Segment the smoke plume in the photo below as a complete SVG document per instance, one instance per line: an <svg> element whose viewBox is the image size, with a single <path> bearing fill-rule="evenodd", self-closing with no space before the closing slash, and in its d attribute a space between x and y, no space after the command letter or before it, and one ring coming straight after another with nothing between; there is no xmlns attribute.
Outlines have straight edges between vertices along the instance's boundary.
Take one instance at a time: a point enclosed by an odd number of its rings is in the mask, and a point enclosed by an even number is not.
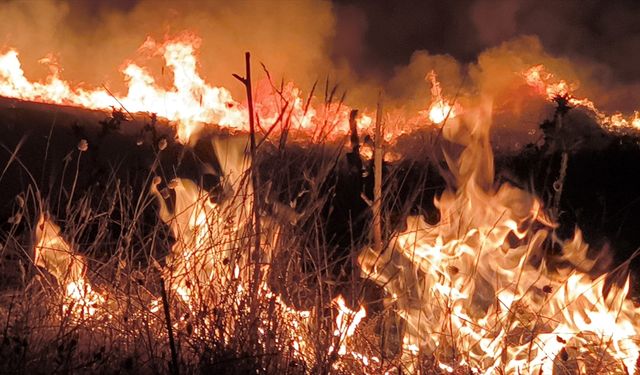
<svg viewBox="0 0 640 375"><path fill-rule="evenodd" d="M277 2L253 1L151 1L129 0L85 2L62 0L58 1L11 1L0 3L0 49L16 47L28 78L41 79L49 72L47 67L37 61L48 55L62 67L62 78L91 87L106 85L117 92L124 90L123 79L118 70L124 62L132 60L150 67L159 82L171 82L159 57L139 52L138 48L150 37L159 41L189 30L202 38L199 51L200 73L210 83L230 89L237 99L243 99L242 87L230 74L244 72L243 52L252 51L255 75L261 76L260 62L264 63L277 83L282 79L308 91L316 80L323 82L328 78L346 91L349 104L364 109L374 109L378 90L384 89L387 109L414 113L427 107L431 99L429 82L424 78L432 69L437 73L446 96L464 102L479 96L491 96L497 108L496 114L510 113L501 120L504 126L518 125L524 129L539 121L541 104L526 95L513 93L525 91L519 73L533 65L544 64L549 71L570 82L581 82L576 95L588 97L604 110L631 112L640 104L640 70L635 66L640 59L640 29L637 22L639 3L631 1L604 3L574 0L545 4L532 0L477 0L473 2L374 2L358 0L338 0L334 2L311 0Z"/></svg>

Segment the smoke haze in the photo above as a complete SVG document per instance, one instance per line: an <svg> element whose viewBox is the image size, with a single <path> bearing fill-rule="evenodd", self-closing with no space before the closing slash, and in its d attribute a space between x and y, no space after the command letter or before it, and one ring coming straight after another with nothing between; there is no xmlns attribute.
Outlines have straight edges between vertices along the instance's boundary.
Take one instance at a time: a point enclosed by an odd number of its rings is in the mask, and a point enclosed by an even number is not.
<svg viewBox="0 0 640 375"><path fill-rule="evenodd" d="M136 52L148 36L160 41L188 30L202 37L199 53L201 75L210 83L229 88L238 100L243 98L241 86L230 73L244 73L243 52L252 51L255 74L260 74L259 62L263 62L276 80L291 80L307 91L316 80L323 82L328 77L348 92L348 100L352 105L373 108L378 89L384 88L390 109L421 110L429 103L430 95L426 74L435 69L447 97L458 96L462 102L477 94L492 95L498 107L503 106L519 116L514 121L538 121L530 113L540 108L523 95L516 99L510 93L522 87L517 73L537 64L545 64L548 70L569 81L580 81L578 95L591 97L604 110L631 112L640 104L640 25L637 21L640 4L634 1L604 2L574 0L550 3L531 0L503 0L396 2L375 2L360 0L338 0L334 2L310 0L272 2L258 1L86 1L8 1L0 4L0 48L15 47L19 52L28 78L43 78L49 70L37 60L52 53L62 68L62 77L92 87L105 84L117 91L124 89L122 77L118 70L125 61L132 60L151 67L159 82L169 82L159 57Z"/></svg>

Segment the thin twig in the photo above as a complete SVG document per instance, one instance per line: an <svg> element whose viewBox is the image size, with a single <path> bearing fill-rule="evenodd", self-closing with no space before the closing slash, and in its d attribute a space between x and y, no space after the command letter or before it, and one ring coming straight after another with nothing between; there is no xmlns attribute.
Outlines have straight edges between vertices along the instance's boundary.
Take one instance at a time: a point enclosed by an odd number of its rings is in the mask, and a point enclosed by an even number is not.
<svg viewBox="0 0 640 375"><path fill-rule="evenodd" d="M179 375L178 357L174 339L170 310L169 303L165 287L164 279L161 277L160 279L161 293L164 312L165 316L165 320L167 332L169 339L169 344L171 353L171 357L170 370L172 375Z"/></svg>

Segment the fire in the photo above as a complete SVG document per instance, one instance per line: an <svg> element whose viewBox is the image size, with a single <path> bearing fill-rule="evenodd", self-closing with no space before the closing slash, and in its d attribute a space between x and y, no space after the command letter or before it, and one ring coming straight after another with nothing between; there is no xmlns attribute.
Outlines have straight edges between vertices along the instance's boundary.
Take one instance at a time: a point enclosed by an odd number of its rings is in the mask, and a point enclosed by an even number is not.
<svg viewBox="0 0 640 375"><path fill-rule="evenodd" d="M64 291L63 312L69 311L77 318L95 315L97 308L106 301L103 296L92 289L91 285L86 279L86 263L84 257L75 253L71 247L60 235L60 228L44 215L41 215L36 229L36 241L34 261L35 265L44 268L55 277L57 281L63 285Z"/></svg>
<svg viewBox="0 0 640 375"><path fill-rule="evenodd" d="M246 107L234 99L228 89L211 85L204 80L198 70L197 51L201 40L193 34L186 34L160 43L148 38L139 50L162 56L166 67L173 75L172 88L166 89L158 84L149 70L134 63L128 63L122 70L128 89L126 95L113 95L107 88L87 89L75 87L60 77L59 70L50 57L39 61L50 66L51 74L42 82L31 82L25 76L16 50L11 49L0 55L0 96L50 103L78 106L93 109L108 110L113 107L122 108L131 113L153 113L176 123L178 140L187 144L191 137L206 124L214 124L236 130L248 130L248 117ZM281 92L272 88L266 82L261 87L269 88L257 96L256 110L259 118L268 126L277 122L282 110L287 115L282 118L290 128L319 140L335 135L345 134L349 131L348 118L350 108L339 103L324 103L318 109L308 105L300 90L290 83L285 86ZM372 118L364 113L358 120L360 130L372 125ZM322 134L316 134L317 129L321 129Z"/></svg>
<svg viewBox="0 0 640 375"><path fill-rule="evenodd" d="M577 268L588 271L594 263L587 256L587 248L578 229L572 241L561 242L563 253L553 258L545 258L545 244L555 226L543 212L541 203L531 194L507 184L493 189L493 157L488 139L491 119L491 103L486 103L463 119L473 137L456 163L449 163L458 180L458 190L445 192L437 202L442 220L436 225L427 224L422 217L408 217L406 230L396 234L389 247L380 254L368 248L359 255L363 277L369 277L385 288L387 304L397 306L397 314L404 319L403 357L409 369L415 369L420 354L433 354L442 369L449 371L459 366L467 366L475 373L553 373L572 361L586 374L620 360L628 373L634 373L639 355L637 323L640 312L627 297L629 280L621 287L614 285L608 294L603 293L605 275L595 279Z"/></svg>
<svg viewBox="0 0 640 375"><path fill-rule="evenodd" d="M546 72L544 65L537 65L532 67L523 74L527 83L527 84L533 87L541 94L545 95L550 101L556 97L569 97L576 88L576 85L569 85L566 81L562 80L556 82L552 82L556 78L550 73ZM579 104L576 102L572 102L572 104ZM573 97L571 100L575 100Z"/></svg>
<svg viewBox="0 0 640 375"><path fill-rule="evenodd" d="M161 205L161 217L171 228L177 241L168 260L168 279L172 280L172 286L187 304L200 304L212 297L208 293L221 293L233 279L237 279L241 269L246 267L247 258L234 258L234 250L242 245L243 234L250 222L252 190L247 178L250 159L245 155L246 145L246 137L215 140L212 146L220 158L224 175L225 193L238 199L228 199L220 203L214 201L192 181L185 179L172 180L168 185L175 195L174 207L170 211L157 187L160 182L158 177L151 188ZM209 288L200 288L205 283Z"/></svg>
<svg viewBox="0 0 640 375"><path fill-rule="evenodd" d="M457 116L458 112L454 106L444 99L440 83L437 79L436 73L432 70L425 78L431 83L431 91L432 101L429 109L425 112L430 121L435 124L442 124L445 120L454 118Z"/></svg>
<svg viewBox="0 0 640 375"><path fill-rule="evenodd" d="M632 126L637 129L640 129L640 112L636 111L634 114L634 117L631 123L632 123Z"/></svg>
<svg viewBox="0 0 640 375"><path fill-rule="evenodd" d="M248 118L246 104L234 99L228 89L210 84L202 77L199 67L197 53L201 40L195 35L188 32L160 43L148 37L139 50L145 54L161 56L168 71L172 73L171 87L167 88L159 84L147 68L131 62L124 64L122 71L127 87L126 94L113 93L105 87L91 89L72 84L61 77L60 70L53 57L49 56L39 60L50 68L50 75L40 82L32 82L25 75L20 63L18 51L11 49L0 55L0 96L57 104L79 106L92 109L105 110L120 108L130 113L151 113L175 122L177 137L182 143L188 144L193 135L209 123L235 130L248 131ZM315 105L291 81L277 89L268 79L257 84L255 99L256 117L260 120L259 131L266 133L274 125L276 133L286 129L309 139L320 142L347 134L349 130L348 118L351 108L340 102L331 102ZM640 128L640 121L636 115L633 119L626 119L622 114L607 115L598 110L594 103L588 99L578 99L572 95L578 86L556 78L542 65L535 65L522 74L527 84L549 100L559 97L567 97L569 105L583 107L593 112L604 126ZM460 115L462 108L444 97L440 83L435 72L431 70L426 77L431 86L431 102L428 108L405 122L409 124L420 123L419 119L426 118L431 124L439 125ZM357 120L359 131L371 130L373 118L365 112ZM399 129L396 134L391 132L386 135L392 139L412 129Z"/></svg>
<svg viewBox="0 0 640 375"><path fill-rule="evenodd" d="M158 45L149 38L142 47L162 55L166 65L173 74L173 89L166 90L158 85L148 71L144 68L132 63L127 64L122 71L128 86L128 93L124 96L113 97L105 88L90 90L79 88L72 88L69 83L59 78L59 69L53 69L44 82L31 82L25 77L16 50L10 50L0 57L0 95L22 99L59 104L75 105L93 109L107 109L113 106L122 107L130 112L151 112L178 123L178 137L185 144L203 122L217 123L223 126L234 126L242 128L246 121L246 114L233 99L228 90L208 85L200 76L197 70L195 50L199 42L198 38L192 36L179 38ZM40 62L50 63L49 59Z"/></svg>
<svg viewBox="0 0 640 375"><path fill-rule="evenodd" d="M338 310L338 314L336 317L336 328L333 335L338 339L339 346L338 353L340 355L345 355L347 352L347 339L353 335L356 328L362 319L366 317L366 311L362 305L357 312L352 310L346 306L346 302L342 296L338 296L333 302L336 306ZM332 345L329 350L330 353L335 350Z"/></svg>
<svg viewBox="0 0 640 375"><path fill-rule="evenodd" d="M429 118L432 122L436 124L440 124L444 122L448 115L455 115L451 106L443 102L439 102L432 105L429 111Z"/></svg>
<svg viewBox="0 0 640 375"><path fill-rule="evenodd" d="M573 96L573 92L579 87L576 83L570 84L563 80L556 79L553 74L547 72L544 65L535 65L522 74L527 84L535 89L540 94L544 96L547 100L553 101L557 98L562 98L566 99L569 106L576 107L582 107L592 112L600 123L605 126L612 128L627 128L640 129L640 120L638 116L638 112L635 112L633 118L626 118L622 113L616 113L612 115L608 115L598 109L592 101L586 98L579 99Z"/></svg>
<svg viewBox="0 0 640 375"><path fill-rule="evenodd" d="M269 334L276 323L290 329L288 342L275 344L290 346L299 358L308 359L311 355L305 340L303 326L309 317L309 311L298 311L289 307L275 294L268 287L264 273L252 290L248 254L236 250L251 247L251 231L252 189L250 183L250 159L246 154L246 136L215 140L212 145L220 160L224 178L225 199L221 202L214 202L210 196L189 179L176 179L167 184L175 196L173 208L169 208L162 193L158 189L159 177L153 183L152 190L161 205L161 218L170 226L176 241L167 260L167 266L163 271L170 288L176 292L193 316L205 316L203 324L207 331L194 332L201 335L222 330L219 334L225 342L231 341L238 316L229 315L223 318L225 322L211 320L204 312L215 306L231 303L231 308L241 314L252 313L247 305L253 289L258 303L273 304L277 309L277 313L283 322L272 322L271 316L263 316L262 310L258 310L259 323L257 328L260 343L269 351ZM267 265L278 229L271 235L265 235L261 243L262 259ZM220 323L224 327L215 327Z"/></svg>
<svg viewBox="0 0 640 375"><path fill-rule="evenodd" d="M233 304L237 307L244 306L251 297L251 265L246 252L242 254L235 250L251 247L251 210L253 189L250 184L250 158L246 155L247 141L245 136L214 140L212 145L221 162L224 177L227 199L220 202L213 202L210 196L190 180L177 179L167 184L175 195L174 207L170 210L158 188L159 178L153 182L152 190L161 205L161 217L171 228L176 239L164 272L165 278L194 316L200 316L209 306L222 304L231 291L234 298ZM311 312L297 310L290 307L268 287L267 276L268 269L265 265L262 270L255 296L262 303L273 303L289 334L289 345L300 359L311 362L314 354L306 336ZM333 302L338 311L334 335L339 346L338 356L347 355L347 342L367 312L362 306L357 312L347 308L343 296L338 296ZM261 242L261 263L268 264L275 250L279 227L264 218ZM257 329L260 334L259 340L268 351L267 338L273 322L269 316L264 316ZM224 340L229 341L236 325L234 315L225 318ZM368 357L358 353L352 352L359 361L369 361ZM215 325L206 318L206 325ZM157 310L157 301L153 306ZM332 345L329 354L334 351Z"/></svg>
<svg viewBox="0 0 640 375"><path fill-rule="evenodd" d="M507 184L495 188L493 158L489 138L493 102L484 99L476 108L463 108L445 97L434 70L426 76L431 85L431 104L419 114L437 126L453 118L463 128L442 134L465 148L457 160L447 159L457 182L457 190L448 190L436 201L442 220L433 226L417 215L406 218L406 230L396 233L381 254L367 247L358 256L362 276L378 283L386 292L386 306L392 306L403 321L402 360L410 372L417 372L420 357L432 354L441 370L452 372L461 365L476 373L552 373L572 366L585 374L622 363L622 370L634 374L640 353L638 342L640 310L628 299L629 279L605 292L605 275L595 277L589 273L595 261L587 257L587 247L578 229L571 241L558 241L552 233L556 225L544 212L544 206L534 195ZM353 341L358 325L368 317L364 306L352 311L341 295L330 301L337 313L328 353L315 351L309 332L319 311L299 311L289 306L268 286L268 267L277 249L280 227L264 216L261 234L253 233L253 190L246 136L215 139L211 145L221 163L224 199L216 201L197 184L184 178L164 182L157 176L151 187L160 205L160 215L176 238L161 276L193 317L205 320L196 335L219 334L225 343L232 340L240 314L256 314L257 341L267 350L269 345L293 349L297 358L310 363L315 358L350 356L366 366L381 359L363 354ZM179 140L188 144L205 124L214 124L238 130L248 130L248 117L245 105L235 100L227 89L208 84L198 71L197 50L200 40L190 35L160 43L147 39L142 48L160 55L173 75L172 88L162 88L146 68L130 63L121 70L129 87L126 95L113 95L105 88L87 90L65 82L50 58L42 61L51 67L51 74L42 82L31 82L25 77L15 49L0 55L0 96L101 109L120 106L132 113L151 112L175 122ZM256 87L256 116L263 131L274 125L298 131L316 141L349 131L349 108L337 102L314 107L293 84L284 85L280 92L264 82ZM95 315L106 298L94 290L86 277L87 264L60 235L60 228L42 214L37 227L34 264L46 269L63 285L64 309L78 317ZM640 113L629 119L620 114L605 116L590 100L573 97L576 87L547 73L541 64L524 72L525 82L548 100L565 97L570 105L588 108L604 125L640 127ZM268 333L277 324L259 308L265 305L283 321L288 340L272 344ZM206 313L210 307L228 303L239 316L228 316L217 322ZM548 244L557 240L563 252L547 258ZM373 119L365 114L359 118L358 128L369 129ZM157 299L148 308L157 313L161 307ZM252 252L258 253L258 261L249 258Z"/></svg>

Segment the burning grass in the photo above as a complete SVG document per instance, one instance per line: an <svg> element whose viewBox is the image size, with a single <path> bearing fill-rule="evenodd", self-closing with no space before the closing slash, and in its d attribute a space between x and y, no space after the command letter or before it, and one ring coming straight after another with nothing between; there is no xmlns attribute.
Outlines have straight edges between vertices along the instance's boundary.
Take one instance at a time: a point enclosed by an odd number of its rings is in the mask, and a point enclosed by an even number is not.
<svg viewBox="0 0 640 375"><path fill-rule="evenodd" d="M343 256L332 251L331 241L324 237L322 210L330 204L336 181L331 179L334 155L314 166L311 158L300 181L289 181L307 187L309 197L298 201L301 206L288 210L272 200L291 192L273 191L278 185L262 186L263 202L259 263L250 261L256 244L252 218L254 195L244 137L232 137L213 141L223 172L220 198L216 199L196 182L149 174L147 188L139 197L115 176L105 188L54 203L30 188L17 198L12 224L2 235L3 253L15 256L16 274L12 291L4 293L0 310L3 326L0 353L4 372L250 373L395 373L540 372L566 373L591 372L623 373L634 370L637 353L634 322L635 308L626 298L628 285L604 293L604 277L596 279L583 272L592 264L579 235L554 260L540 255L554 226L531 194L505 185L494 191L489 143L473 142L450 168L460 184L457 192L448 192L439 199L442 220L436 226L410 216L406 228L387 231L383 253L360 247L369 241L366 229ZM383 192L385 200L392 200L389 183ZM78 159L88 148L79 148L75 155ZM386 178L396 173L391 166Z"/></svg>
<svg viewBox="0 0 640 375"><path fill-rule="evenodd" d="M90 190L59 205L29 189L17 199L13 223L2 236L3 253L14 255L19 274L4 297L2 312L4 325L2 351L4 372L181 372L245 373L252 371L271 373L353 372L365 362L380 362L373 343L366 343L358 353L347 350L357 327L353 320L363 318L364 308L351 310L337 291L333 275L336 260L328 258L327 244L318 235L316 248L302 243L295 227L263 221L261 247L264 254L258 266L257 284L253 276L255 270L248 257L253 245L250 215L253 194L247 176L244 142L238 147L230 147L225 171L227 195L223 202L217 202L197 184L185 179L166 180L159 176L148 178L148 188L140 197L115 177L99 192ZM317 209L305 220L319 220ZM149 212L163 220L150 218ZM60 193L69 196L71 191Z"/></svg>
<svg viewBox="0 0 640 375"><path fill-rule="evenodd" d="M592 273L594 262L578 229L570 240L557 236L558 209L569 152L563 148L561 173L553 183L555 192L548 206L530 192L495 181L493 153L489 141L494 106L489 97L468 98L464 108L444 98L434 73L430 75L433 104L422 115L430 118L435 142L426 147L449 185L436 201L440 221L430 224L413 211L419 191L400 198L395 182L402 180L400 163L374 169L366 151L371 142L361 142L357 133L372 122L350 112L327 86L324 106L312 107L300 99L298 91L271 86L273 103L256 103L256 117L250 109L251 147L245 135L213 137L205 147L214 155L220 168L215 194L200 181L176 177L175 171L165 172L157 160L167 148L167 139L158 139L153 167L146 173L143 191L135 191L114 172L99 188L76 189L81 160L93 147L85 139L66 155L63 174L73 175L72 184L48 195L35 189L35 179L16 200L14 213L0 240L4 254L15 259L13 287L0 306L0 322L4 322L0 352L4 372L53 372L257 373L634 373L639 355L637 336L638 308L628 299L629 281ZM135 100L136 88L152 93L133 102L146 108L144 98L182 97L184 113L166 115L178 122L177 137L194 148L194 126L211 119L245 127L245 114L224 92L200 80L190 44L173 42L161 46L168 65L184 64L194 82L175 74L175 91L163 91L143 75L140 86L132 74L128 100ZM322 156L305 158L295 169L285 147L292 124L316 142ZM366 189L373 174L382 177L380 239L370 240L372 209L377 198ZM324 149L326 138L336 128L346 143L347 124L352 150ZM327 219L342 215L343 241L327 237ZM530 85L551 95L545 82L553 78L535 69L529 72ZM268 152L276 156L272 176L258 175L260 158ZM563 103L585 107L601 118L592 103L571 101L565 84L558 85ZM27 98L43 96L42 90L58 82L55 75L46 86L27 84ZM357 200L361 217L351 217L351 211L341 211L341 200ZM87 92L74 90L61 98L81 103ZM248 87L249 107L253 108L248 61L246 77L237 77ZM10 83L22 82L18 64ZM568 105L555 118L558 129ZM205 96L194 102L194 87ZM356 193L340 197L342 187ZM436 156L436 148L444 147L442 159ZM277 127L279 138L267 136ZM256 133L266 136L256 145Z"/></svg>

